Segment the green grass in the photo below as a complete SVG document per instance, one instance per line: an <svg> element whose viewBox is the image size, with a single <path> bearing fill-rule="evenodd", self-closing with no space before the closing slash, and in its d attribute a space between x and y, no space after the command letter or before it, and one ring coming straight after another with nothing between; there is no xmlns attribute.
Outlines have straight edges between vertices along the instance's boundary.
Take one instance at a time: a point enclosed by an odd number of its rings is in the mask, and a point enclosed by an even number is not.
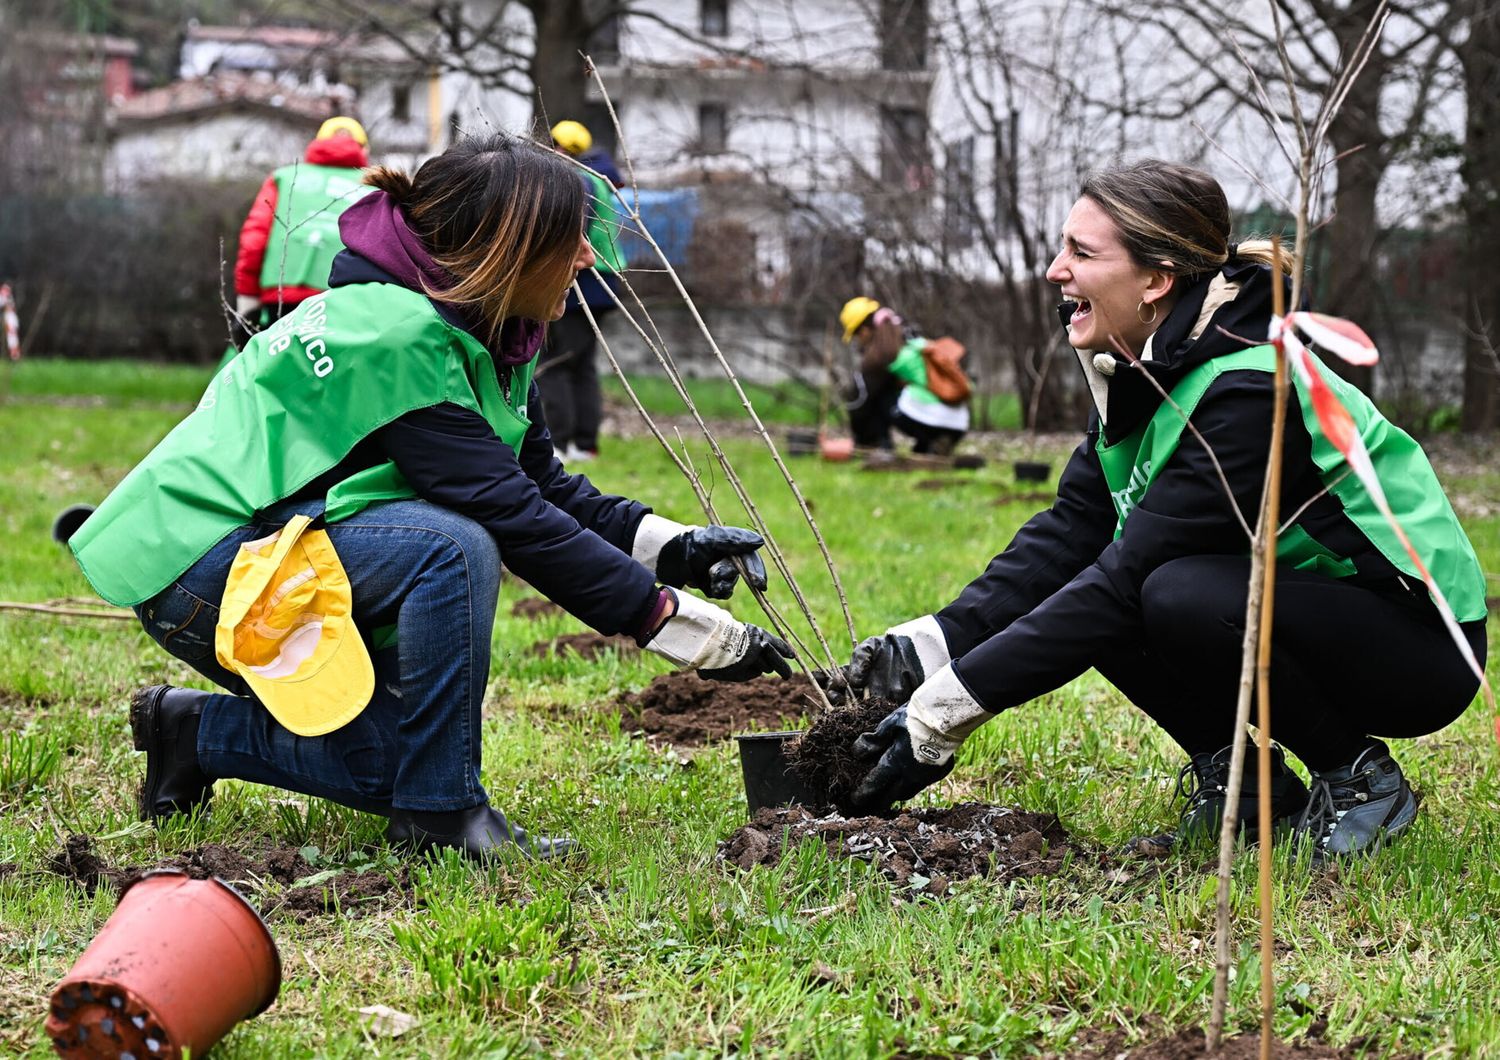
<svg viewBox="0 0 1500 1060"><path fill-rule="evenodd" d="M484 778L495 802L527 827L576 835L591 854L585 866L515 865L477 870L448 857L415 869L416 908L300 921L272 915L286 975L277 1005L230 1034L215 1057L625 1055L695 1057L744 1052L791 1056L1021 1056L1066 1048L1080 1031L1202 1023L1208 1013L1213 881L1206 854L1169 858L1162 874L1122 875L1084 854L1059 877L1006 884L964 883L950 899L893 903L890 887L860 863L837 862L810 845L775 869L733 875L714 863L715 844L745 818L738 766L730 745L680 755L622 735L610 700L665 669L658 661L610 654L595 663L530 655L532 642L582 628L567 616L529 622L509 616L516 590L503 588L485 723ZM202 684L130 624L82 623L0 612L0 858L19 867L0 879L0 1042L27 1057L51 1055L41 1031L46 995L111 912L109 895L88 896L44 867L68 831L92 832L108 861L140 864L210 840L248 847L267 841L319 848L317 867L386 864L378 818L247 784L221 782L211 817L157 831L133 822L141 759L130 750L124 703L134 686L162 680ZM1321 1013L1340 1043L1370 1036L1372 1054L1500 1055L1500 769L1490 721L1480 707L1432 738L1397 742L1396 753L1425 795L1422 819L1403 842L1334 878L1277 860L1279 1034L1298 1035ZM125 365L29 377L25 400L0 400L0 599L33 601L87 594L86 582L47 534L53 513L72 501L94 501L185 412L197 390L180 371ZM1056 813L1093 850L1171 822L1178 751L1093 674L990 723L965 745L957 771L920 802L978 798ZM944 604L1036 508L1007 479L1013 438L985 442L995 461L950 489L919 490L927 474L879 474L803 459L792 464L839 562L861 635ZM820 561L770 466L747 441L725 443L774 527L830 637L843 627ZM668 517L695 518L688 490L649 440L612 441L589 473L605 488L647 499ZM1256 1022L1254 858L1241 858L1233 902L1242 950L1230 1002L1234 1027ZM1459 497L1494 498L1493 456L1445 462L1445 478ZM354 1010L377 1003L416 1015L418 1024L398 1039L367 1039ZM1487 571L1500 571L1500 516L1468 519ZM103 404L73 400L89 384L115 386ZM715 500L732 516L733 494L714 475Z"/></svg>

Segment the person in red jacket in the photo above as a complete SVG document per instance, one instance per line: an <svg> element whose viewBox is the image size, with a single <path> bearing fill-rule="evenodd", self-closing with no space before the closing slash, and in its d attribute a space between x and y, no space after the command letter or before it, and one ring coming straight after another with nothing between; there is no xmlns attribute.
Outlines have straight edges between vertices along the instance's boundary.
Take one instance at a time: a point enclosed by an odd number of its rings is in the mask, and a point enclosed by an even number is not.
<svg viewBox="0 0 1500 1060"><path fill-rule="evenodd" d="M362 184L361 170L368 165L367 136L361 124L349 116L335 116L324 122L306 149L303 161L277 168L264 180L240 232L235 272L236 310L247 336L290 312L302 301L326 289L332 260L343 248L337 223L343 211L370 189Z"/></svg>

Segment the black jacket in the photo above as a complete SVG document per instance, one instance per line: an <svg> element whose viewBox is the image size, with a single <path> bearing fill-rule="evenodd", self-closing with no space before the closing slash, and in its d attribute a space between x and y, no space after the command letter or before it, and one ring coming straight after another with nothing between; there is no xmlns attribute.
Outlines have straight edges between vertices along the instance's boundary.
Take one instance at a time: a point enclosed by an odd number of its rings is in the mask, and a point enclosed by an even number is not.
<svg viewBox="0 0 1500 1060"><path fill-rule="evenodd" d="M936 615L961 678L983 707L995 713L1055 689L1090 668L1105 650L1142 642L1141 589L1149 574L1173 558L1206 554L1246 554L1249 544L1207 450L1189 431L1133 510L1119 539L1113 539L1117 518L1095 447L1101 427L1096 413L1064 470L1053 507L1034 516L984 572ZM1210 359L1263 343L1270 320L1270 273L1264 266L1236 262L1224 269L1225 280L1241 285L1237 297L1219 308L1198 337L1190 336L1209 291L1209 278L1189 288L1154 336L1152 360L1144 366L1168 393L1190 369ZM1214 454L1246 523L1254 526L1263 488L1274 399L1273 376L1260 371L1232 371L1215 379L1190 419ZM1357 582L1382 592L1409 594L1397 571L1345 514L1337 499L1322 493L1296 521L1321 544L1355 561ZM1323 489L1311 444L1294 392L1288 398L1281 511L1289 517ZM1119 360L1109 383L1107 439L1118 442L1156 411L1162 399L1137 370Z"/></svg>
<svg viewBox="0 0 1500 1060"><path fill-rule="evenodd" d="M392 460L419 497L472 518L486 528L496 541L504 565L592 628L606 634L637 632L657 598L655 576L629 556L638 525L650 509L632 500L601 494L585 476L568 474L555 455L535 383L526 402L531 424L518 454L499 438L482 415L456 405L443 404L410 412L363 439L345 459L297 493L298 497L322 497L336 483L364 468ZM330 287L369 282L400 283L397 279L347 249L334 260ZM433 305L448 323L474 333L454 307L434 300Z"/></svg>

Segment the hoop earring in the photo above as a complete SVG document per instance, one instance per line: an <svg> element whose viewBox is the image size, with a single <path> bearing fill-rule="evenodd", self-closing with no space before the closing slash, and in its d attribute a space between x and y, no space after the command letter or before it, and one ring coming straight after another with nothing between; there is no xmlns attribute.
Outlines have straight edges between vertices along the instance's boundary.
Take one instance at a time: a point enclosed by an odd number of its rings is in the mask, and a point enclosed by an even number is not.
<svg viewBox="0 0 1500 1060"><path fill-rule="evenodd" d="M1148 304L1142 300L1138 305L1137 312L1138 320L1143 324L1149 325L1153 323L1157 320L1158 312L1158 306L1154 303L1150 304L1151 314L1149 318L1145 318L1141 314L1142 309Z"/></svg>

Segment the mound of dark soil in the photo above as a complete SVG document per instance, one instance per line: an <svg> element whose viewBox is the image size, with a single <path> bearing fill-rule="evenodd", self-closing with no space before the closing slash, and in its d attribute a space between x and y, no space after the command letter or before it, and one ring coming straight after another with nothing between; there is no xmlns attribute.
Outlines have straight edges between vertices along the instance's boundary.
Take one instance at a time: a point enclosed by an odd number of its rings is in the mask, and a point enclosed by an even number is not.
<svg viewBox="0 0 1500 1060"><path fill-rule="evenodd" d="M1205 1052L1206 1035L1202 1028L1185 1028L1169 1037L1126 1049L1114 1041L1075 1055L1081 1060L1258 1060L1260 1053L1260 1033L1251 1033L1224 1039L1217 1051ZM1369 1044L1361 1042L1340 1048L1316 1040L1327 1025L1317 1021L1309 1038L1292 1043L1276 1040L1271 1042L1271 1055L1279 1060L1341 1060L1369 1055Z"/></svg>
<svg viewBox="0 0 1500 1060"><path fill-rule="evenodd" d="M1001 880L1055 874L1072 846L1057 817L979 803L963 803L950 808L909 810L891 819L872 816L845 817L836 813L821 817L801 806L763 809L720 844L718 858L742 870L777 863L784 854L806 839L821 840L833 856L858 858L873 863L887 879L916 893L946 895L953 881L975 877L989 877Z"/></svg>
<svg viewBox="0 0 1500 1060"><path fill-rule="evenodd" d="M548 616L563 613L563 609L555 603L543 597L528 597L517 600L511 607L511 615L515 617L536 620Z"/></svg>
<svg viewBox="0 0 1500 1060"><path fill-rule="evenodd" d="M918 481L915 485L915 489L927 491L943 490L953 487L969 485L977 480L970 478L930 478Z"/></svg>
<svg viewBox="0 0 1500 1060"><path fill-rule="evenodd" d="M787 771L797 778L816 806L837 808L844 813L858 813L848 800L873 763L854 758L853 743L863 733L873 731L895 705L882 700L868 699L823 712L809 729L786 746Z"/></svg>
<svg viewBox="0 0 1500 1060"><path fill-rule="evenodd" d="M787 679L771 676L740 683L708 681L686 671L658 676L644 690L621 697L620 704L622 729L661 737L680 746L697 746L754 728L769 729L796 727L805 716L818 710L808 679L800 674Z"/></svg>
<svg viewBox="0 0 1500 1060"><path fill-rule="evenodd" d="M612 649L621 653L634 653L639 650L633 638L621 635L607 636L594 632L584 632L564 635L552 639L538 641L529 648L533 655L544 657L551 655L561 656L566 652L572 652L586 660L593 660L606 650Z"/></svg>
<svg viewBox="0 0 1500 1060"><path fill-rule="evenodd" d="M157 869L176 869L196 879L218 878L232 884L260 905L264 914L285 910L297 917L337 911L348 915L363 906L409 903L411 893L409 871L404 864L397 871L316 870L296 847L273 847L251 855L223 844L209 843L148 865L112 867L94 852L92 836L69 835L62 850L50 857L47 868L80 884L91 896L102 886L119 893L144 874ZM285 889L270 895L268 882Z"/></svg>

